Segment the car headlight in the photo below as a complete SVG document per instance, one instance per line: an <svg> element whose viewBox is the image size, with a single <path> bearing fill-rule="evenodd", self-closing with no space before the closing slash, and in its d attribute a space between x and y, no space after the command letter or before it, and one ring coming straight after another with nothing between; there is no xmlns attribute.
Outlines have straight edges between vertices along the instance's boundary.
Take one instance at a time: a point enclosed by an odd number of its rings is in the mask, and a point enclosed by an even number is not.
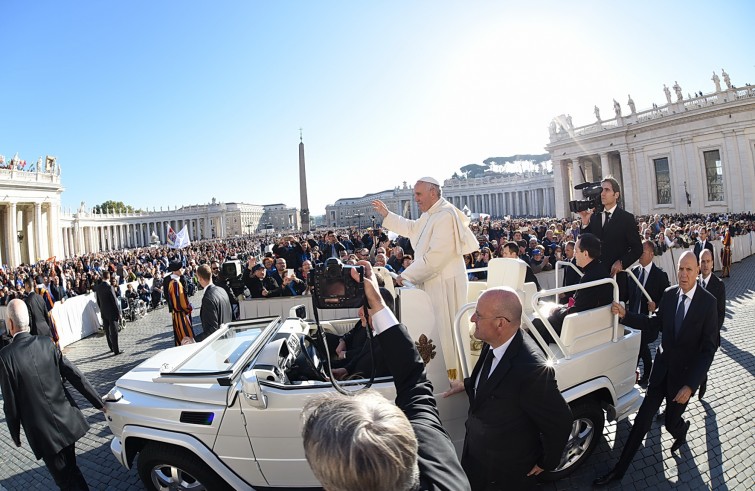
<svg viewBox="0 0 755 491"><path fill-rule="evenodd" d="M123 397L121 392L115 387L113 387L107 394L103 399L104 402L116 402L122 399Z"/></svg>

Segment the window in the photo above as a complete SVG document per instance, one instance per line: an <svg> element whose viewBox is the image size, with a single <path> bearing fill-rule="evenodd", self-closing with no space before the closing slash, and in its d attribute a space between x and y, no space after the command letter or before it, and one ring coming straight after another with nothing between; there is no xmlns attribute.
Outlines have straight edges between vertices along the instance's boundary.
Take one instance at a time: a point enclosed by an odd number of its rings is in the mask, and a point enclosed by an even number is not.
<svg viewBox="0 0 755 491"><path fill-rule="evenodd" d="M708 201L724 201L723 176L722 164L720 158L720 154L718 150L712 150L703 152L708 197Z"/></svg>
<svg viewBox="0 0 755 491"><path fill-rule="evenodd" d="M664 204L671 204L671 186L669 169L668 158L663 158L653 159L655 171L657 198L657 204L661 205Z"/></svg>

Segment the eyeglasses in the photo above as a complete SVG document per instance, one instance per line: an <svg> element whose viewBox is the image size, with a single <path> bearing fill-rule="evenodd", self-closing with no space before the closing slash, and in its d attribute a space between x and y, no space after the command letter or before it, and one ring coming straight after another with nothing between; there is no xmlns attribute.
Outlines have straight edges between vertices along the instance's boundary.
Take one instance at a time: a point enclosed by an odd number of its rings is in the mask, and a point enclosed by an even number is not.
<svg viewBox="0 0 755 491"><path fill-rule="evenodd" d="M474 314L478 319L483 320L496 319L501 318L507 321L507 322L511 322L512 321L508 318L504 316L497 316L485 317L481 316L477 310L475 310Z"/></svg>

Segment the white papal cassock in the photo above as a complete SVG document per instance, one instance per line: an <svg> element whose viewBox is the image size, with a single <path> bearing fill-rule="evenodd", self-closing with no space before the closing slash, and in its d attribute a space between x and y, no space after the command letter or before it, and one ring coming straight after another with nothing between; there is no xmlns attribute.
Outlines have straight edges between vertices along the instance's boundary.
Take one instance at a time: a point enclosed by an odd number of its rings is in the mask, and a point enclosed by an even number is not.
<svg viewBox="0 0 755 491"><path fill-rule="evenodd" d="M458 372L459 364L455 342L452 331L453 321L457 312L467 301L467 276L463 256L479 249L478 241L469 227L470 219L442 197L426 212L416 220L409 220L389 211L383 222L384 227L398 234L409 238L414 250L414 261L400 276L422 289L429 295L434 308L445 362L450 376Z"/></svg>

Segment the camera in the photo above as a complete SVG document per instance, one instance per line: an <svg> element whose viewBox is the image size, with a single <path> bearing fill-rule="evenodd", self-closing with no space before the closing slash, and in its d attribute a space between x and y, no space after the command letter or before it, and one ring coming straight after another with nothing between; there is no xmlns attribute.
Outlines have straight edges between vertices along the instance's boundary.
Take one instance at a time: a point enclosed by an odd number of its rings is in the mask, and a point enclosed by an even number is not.
<svg viewBox="0 0 755 491"><path fill-rule="evenodd" d="M344 265L338 258L329 258L324 264L311 270L309 280L312 287L313 300L315 308L324 309L349 308L358 308L362 306L364 297L364 285L351 277L351 271L356 269L362 279L364 274L363 266Z"/></svg>
<svg viewBox="0 0 755 491"><path fill-rule="evenodd" d="M226 282L231 289L234 295L238 295L242 294L244 290L244 286L242 278L242 264L240 260L236 259L228 259L220 265L219 279Z"/></svg>
<svg viewBox="0 0 755 491"><path fill-rule="evenodd" d="M569 202L569 208L572 213L578 213L592 209L599 213L603 211L603 207L601 199L602 186L600 182L587 182L574 186L574 190L581 190L584 199L580 200L573 200Z"/></svg>

